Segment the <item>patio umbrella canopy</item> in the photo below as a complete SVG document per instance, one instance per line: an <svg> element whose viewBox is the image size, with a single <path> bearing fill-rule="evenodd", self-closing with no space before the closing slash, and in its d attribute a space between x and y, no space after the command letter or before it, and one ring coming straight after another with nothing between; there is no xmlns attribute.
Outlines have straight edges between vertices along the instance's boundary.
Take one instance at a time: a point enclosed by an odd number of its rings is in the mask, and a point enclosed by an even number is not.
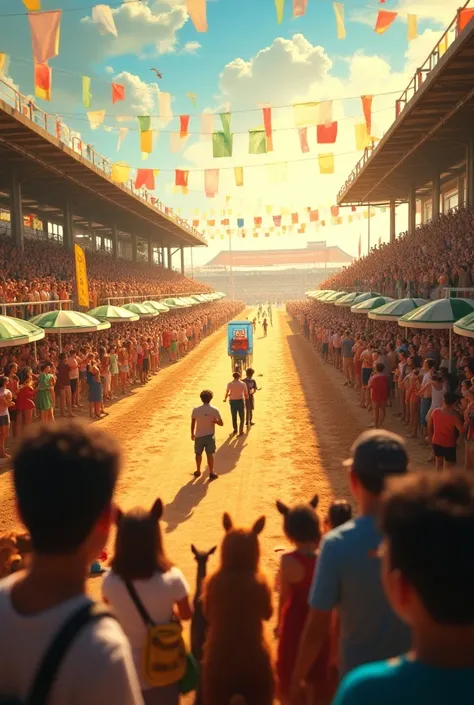
<svg viewBox="0 0 474 705"><path fill-rule="evenodd" d="M453 329L456 334L470 338L474 338L474 312L464 317L453 324Z"/></svg>
<svg viewBox="0 0 474 705"><path fill-rule="evenodd" d="M357 297L365 292L351 292L346 294L337 300L336 303L337 306L344 306L349 307L355 303Z"/></svg>
<svg viewBox="0 0 474 705"><path fill-rule="evenodd" d="M110 328L110 323L106 321L102 321L87 314L75 311L65 310L56 310L43 313L33 317L29 322L42 329L47 333L69 334L80 333L90 333L105 330Z"/></svg>
<svg viewBox="0 0 474 705"><path fill-rule="evenodd" d="M317 300L323 303L329 303L333 304L342 297L346 295L348 292L343 291L341 292L338 291L334 292L330 292Z"/></svg>
<svg viewBox="0 0 474 705"><path fill-rule="evenodd" d="M43 329L21 319L5 316L0 316L0 348L27 344L41 340L45 337L45 333Z"/></svg>
<svg viewBox="0 0 474 705"><path fill-rule="evenodd" d="M183 308L189 306L189 305L185 303L179 298L169 298L163 300L163 303L167 306L171 308Z"/></svg>
<svg viewBox="0 0 474 705"><path fill-rule="evenodd" d="M110 305L103 305L93 309L88 312L88 315L101 320L109 321L111 324L125 322L134 322L139 320L139 316L121 307Z"/></svg>
<svg viewBox="0 0 474 705"><path fill-rule="evenodd" d="M369 313L369 318L373 320L388 321L397 321L403 316L426 304L426 300L415 298L404 298L395 300L384 305Z"/></svg>
<svg viewBox="0 0 474 705"><path fill-rule="evenodd" d="M152 300L148 300L143 302L143 305L147 306L152 308L160 314L161 313L165 313L169 311L170 309L164 303L157 301Z"/></svg>
<svg viewBox="0 0 474 705"><path fill-rule="evenodd" d="M144 319L151 318L158 316L158 311L155 310L140 303L132 302L132 303L123 304L122 308L134 314L138 315L140 319Z"/></svg>
<svg viewBox="0 0 474 705"><path fill-rule="evenodd" d="M358 314L364 314L368 315L370 311L378 308L394 300L391 297L377 296L351 306L351 312Z"/></svg>
<svg viewBox="0 0 474 705"><path fill-rule="evenodd" d="M398 320L398 324L403 327L452 330L453 324L474 311L474 300L458 298L446 298L430 302L406 314Z"/></svg>

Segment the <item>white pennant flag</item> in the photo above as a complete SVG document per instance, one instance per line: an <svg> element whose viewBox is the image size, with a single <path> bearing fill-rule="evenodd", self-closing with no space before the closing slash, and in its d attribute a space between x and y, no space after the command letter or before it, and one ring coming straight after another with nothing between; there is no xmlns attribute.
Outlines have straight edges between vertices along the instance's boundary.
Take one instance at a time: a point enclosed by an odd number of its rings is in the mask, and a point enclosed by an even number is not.
<svg viewBox="0 0 474 705"><path fill-rule="evenodd" d="M318 115L317 124L327 126L333 122L333 100L319 102L318 109Z"/></svg>
<svg viewBox="0 0 474 705"><path fill-rule="evenodd" d="M202 140L212 140L212 135L214 128L214 113L201 113L201 127L200 132Z"/></svg>
<svg viewBox="0 0 474 705"><path fill-rule="evenodd" d="M118 152L129 130L129 128L125 127L121 127L119 130L119 134L117 143L117 147L116 148Z"/></svg>
<svg viewBox="0 0 474 705"><path fill-rule="evenodd" d="M94 23L98 24L100 33L105 34L109 33L118 38L118 33L112 13L111 8L107 5L97 5L92 8L92 19Z"/></svg>

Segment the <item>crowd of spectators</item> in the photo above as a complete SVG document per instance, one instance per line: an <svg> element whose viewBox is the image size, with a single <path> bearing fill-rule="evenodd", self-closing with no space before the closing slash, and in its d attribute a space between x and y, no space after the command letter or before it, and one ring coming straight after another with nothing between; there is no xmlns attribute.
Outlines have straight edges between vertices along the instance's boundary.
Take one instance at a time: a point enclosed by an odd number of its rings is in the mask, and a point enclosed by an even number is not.
<svg viewBox="0 0 474 705"><path fill-rule="evenodd" d="M442 297L444 287L472 288L474 279L474 209L463 208L439 216L438 220L419 226L412 235L406 233L398 237L394 243L387 243L374 247L368 255L360 258L352 264L329 278L321 285L322 289L373 291L396 298L410 297L415 296L428 299Z"/></svg>

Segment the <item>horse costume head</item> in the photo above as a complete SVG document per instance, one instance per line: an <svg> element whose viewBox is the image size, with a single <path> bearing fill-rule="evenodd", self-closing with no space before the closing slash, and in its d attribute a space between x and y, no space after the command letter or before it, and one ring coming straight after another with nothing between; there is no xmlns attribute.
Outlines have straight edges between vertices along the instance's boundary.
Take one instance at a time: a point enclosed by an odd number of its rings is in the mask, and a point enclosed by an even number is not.
<svg viewBox="0 0 474 705"><path fill-rule="evenodd" d="M238 571L248 571L257 572L260 558L260 550L258 537L265 525L265 517L263 516L256 521L250 530L234 527L232 520L229 514L225 513L223 516L223 524L226 534L221 546L221 567L223 570Z"/></svg>

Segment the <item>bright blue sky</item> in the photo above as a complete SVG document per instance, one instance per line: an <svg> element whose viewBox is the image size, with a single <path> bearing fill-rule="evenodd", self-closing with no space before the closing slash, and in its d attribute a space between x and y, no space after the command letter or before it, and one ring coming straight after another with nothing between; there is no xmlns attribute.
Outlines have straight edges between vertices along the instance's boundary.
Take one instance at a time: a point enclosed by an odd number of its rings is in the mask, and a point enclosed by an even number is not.
<svg viewBox="0 0 474 705"><path fill-rule="evenodd" d="M197 33L187 15L185 0L142 0L113 10L119 37L101 36L96 25L84 19L91 16L91 9L63 12L59 56L50 62L53 69L52 103L37 102L43 110L61 115L64 122L112 161L124 160L134 167L161 169L155 195L192 218L194 210L219 212L225 205L225 196L230 196L234 215L265 215L265 204L302 211L304 205L322 209L334 202L337 191L360 156L355 150L352 124L362 116L360 100L342 101L343 97L403 90L415 68L424 61L443 28L455 14L457 0L390 0L382 6L375 1L347 0L345 6L347 39L338 41L332 2L328 0L309 0L305 17L292 18L292 0L286 0L284 22L277 25L274 0L207 0L209 32ZM178 118L162 128L152 154L145 162L141 158L136 120L121 125L131 128L119 153L116 149L118 128L115 115L157 114L157 96L152 66L164 73L159 87L173 96L173 114L192 114L189 131L200 133L199 113L206 108L219 112L227 102L230 111L242 111L233 116L233 131L244 133L262 123L259 101L275 106L307 100L334 99L334 119L339 120L339 137L333 151L337 155L335 176L325 177L318 175L316 144L311 144L310 162L290 164L301 158L298 137L292 122L292 109L273 111L274 129L280 129L273 154L248 157L245 134L235 142L233 159L213 159L210 143L192 135L182 153L170 154L169 132L178 130ZM0 17L0 51L10 55L9 77L25 95L33 92L30 34L26 14L14 17ZM236 190L231 177L233 166L288 161L288 182L270 187L262 166L250 170L245 189ZM90 130L81 98L81 75L92 76L92 110L107 109L105 125L113 130ZM342 231L340 226L317 235L309 230L307 239L328 239L355 253L358 227ZM374 99L374 123L380 137L393 118L394 95ZM221 173L219 196L211 201L203 196L203 168L229 168ZM400 16L383 36L372 31L378 9L399 10ZM190 195L172 193L175 168L198 169L190 175ZM90 0L42 0L42 10L92 7ZM126 102L111 108L110 83L115 78L126 86ZM0 15L26 12L22 0L0 0ZM406 13L419 15L418 38L408 46ZM252 241L254 247L276 246L274 237ZM187 91L198 94L198 108L194 108L186 96ZM211 250L223 246L223 242L210 242ZM292 246L288 236L278 246ZM300 235L299 244L304 245L306 238ZM249 247L248 239L240 246Z"/></svg>

